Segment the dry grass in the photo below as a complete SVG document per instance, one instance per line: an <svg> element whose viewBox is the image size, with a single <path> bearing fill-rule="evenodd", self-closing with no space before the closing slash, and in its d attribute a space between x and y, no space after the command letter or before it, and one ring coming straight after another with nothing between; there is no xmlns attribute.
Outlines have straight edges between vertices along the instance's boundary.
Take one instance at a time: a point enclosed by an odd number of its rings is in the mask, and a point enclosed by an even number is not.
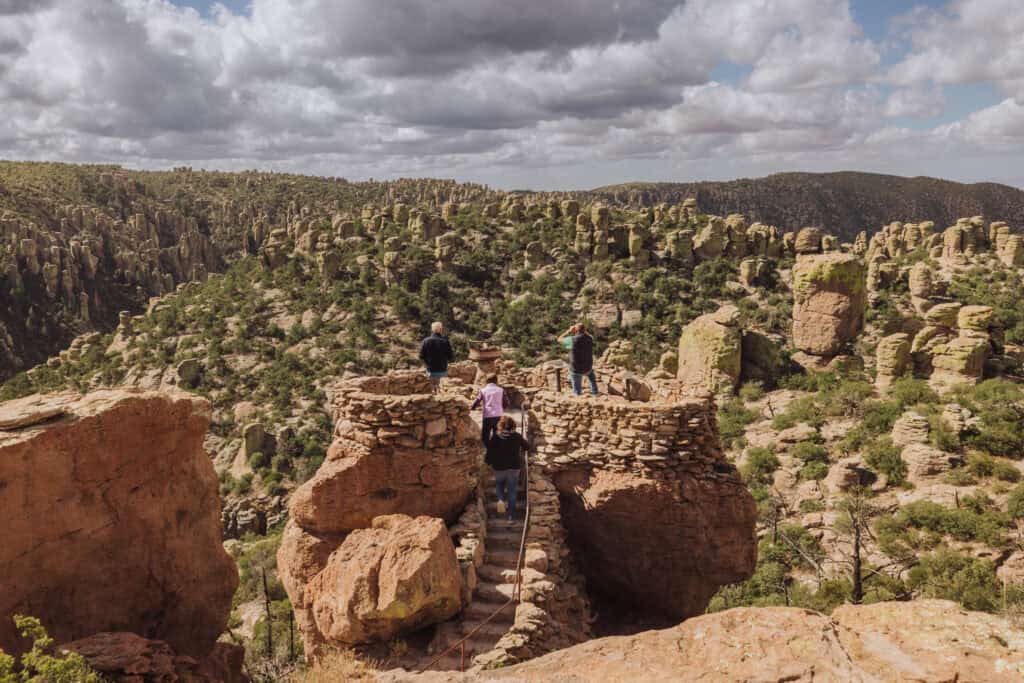
<svg viewBox="0 0 1024 683"><path fill-rule="evenodd" d="M320 659L313 668L293 675L290 679L290 683L335 683L339 681L360 681L371 682L376 680L376 669L369 663L358 658L351 650L341 650L332 653Z"/></svg>

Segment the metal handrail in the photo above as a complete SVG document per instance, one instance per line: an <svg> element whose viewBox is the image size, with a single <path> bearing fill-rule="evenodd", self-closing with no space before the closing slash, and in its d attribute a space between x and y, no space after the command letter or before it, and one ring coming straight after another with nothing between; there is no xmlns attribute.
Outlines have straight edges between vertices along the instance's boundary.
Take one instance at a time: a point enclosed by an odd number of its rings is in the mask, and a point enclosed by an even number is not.
<svg viewBox="0 0 1024 683"><path fill-rule="evenodd" d="M465 643L482 628L513 603L521 601L522 575L526 540L531 518L529 468L529 450L523 453L524 469L526 480L524 488L525 504L524 522L516 565L516 573L512 597L498 607L479 624L462 638L451 645L420 669L420 673L425 672L446 656L459 648L461 653L460 664L460 671L465 671ZM527 410L529 405L525 403L521 409L521 429L524 439L527 437L528 417Z"/></svg>

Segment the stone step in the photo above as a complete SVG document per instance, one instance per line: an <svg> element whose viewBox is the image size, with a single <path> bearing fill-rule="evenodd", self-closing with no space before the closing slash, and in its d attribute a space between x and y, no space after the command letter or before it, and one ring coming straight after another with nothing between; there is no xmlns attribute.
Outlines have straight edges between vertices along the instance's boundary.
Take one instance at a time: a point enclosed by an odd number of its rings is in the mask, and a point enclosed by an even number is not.
<svg viewBox="0 0 1024 683"><path fill-rule="evenodd" d="M460 666L461 658L458 650L453 653L447 654L429 669L429 671L460 671ZM471 667L472 663L472 659L467 651L464 667L467 671ZM433 657L426 659L421 666L425 666Z"/></svg>
<svg viewBox="0 0 1024 683"><path fill-rule="evenodd" d="M488 549L485 553L484 559L486 564L514 568L518 560L518 549L514 550L508 549Z"/></svg>
<svg viewBox="0 0 1024 683"><path fill-rule="evenodd" d="M488 564L484 563L476 571L481 580L497 584L504 583L514 583L516 575L516 571L514 565L510 566L503 566Z"/></svg>
<svg viewBox="0 0 1024 683"><path fill-rule="evenodd" d="M507 567L489 564L485 564L477 569L478 576L484 581L496 584L515 584L516 572L514 565ZM521 577L523 582L526 583L545 579L545 575L537 570L527 567L523 567Z"/></svg>
<svg viewBox="0 0 1024 683"><path fill-rule="evenodd" d="M492 529L489 524L486 539L486 546L488 550L508 549L518 551L522 538L522 529L505 529L498 527Z"/></svg>
<svg viewBox="0 0 1024 683"><path fill-rule="evenodd" d="M488 603L503 603L513 597L515 587L511 584L498 584L487 582L481 582L476 587L474 594L474 601L478 600Z"/></svg>
<svg viewBox="0 0 1024 683"><path fill-rule="evenodd" d="M467 620L473 620L477 621L485 619L493 614L497 605L490 603L479 602L475 600L463 611L463 618ZM510 605L492 618L491 623L503 624L507 629L514 622L515 614L515 605Z"/></svg>
<svg viewBox="0 0 1024 683"><path fill-rule="evenodd" d="M489 649L504 635L506 634L511 626L509 622L500 622L496 616L495 618L485 623L483 619L464 619L461 623L462 634L467 635L475 629L479 628L467 642L487 643ZM514 614L514 608L511 606L506 609Z"/></svg>
<svg viewBox="0 0 1024 683"><path fill-rule="evenodd" d="M512 531L521 534L522 528L524 524L524 520L520 519L516 519L510 521L503 517L489 517L486 522L488 533L495 531Z"/></svg>
<svg viewBox="0 0 1024 683"><path fill-rule="evenodd" d="M497 507L497 498L488 500L485 505L488 518L500 519L504 519L504 515L499 515ZM520 522L523 518L525 513L525 502L521 499L517 499L516 520Z"/></svg>

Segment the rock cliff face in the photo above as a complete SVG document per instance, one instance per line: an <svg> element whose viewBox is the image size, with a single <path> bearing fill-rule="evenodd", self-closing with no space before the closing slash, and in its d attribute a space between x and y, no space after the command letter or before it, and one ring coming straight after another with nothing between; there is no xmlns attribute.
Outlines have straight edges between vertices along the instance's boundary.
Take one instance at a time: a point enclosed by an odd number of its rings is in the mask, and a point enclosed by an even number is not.
<svg viewBox="0 0 1024 683"><path fill-rule="evenodd" d="M377 679L383 683L418 681L423 683L504 681L535 682L552 680L595 683L626 681L732 681L862 683L889 681L970 681L980 683L1011 683L1024 677L1024 637L1004 619L988 614L965 611L950 601L926 600L839 607L831 617L798 608L739 608L694 618L672 628L629 636L598 639L515 666L463 676L456 674L411 675L402 673L381 674Z"/></svg>
<svg viewBox="0 0 1024 683"><path fill-rule="evenodd" d="M535 395L530 410L537 450L535 466L553 480L562 500L562 520L589 590L627 602L654 620L680 620L702 613L718 586L750 577L756 564L755 505L734 467L724 460L715 431L715 409L708 397L671 401L578 400L548 391Z"/></svg>
<svg viewBox="0 0 1024 683"><path fill-rule="evenodd" d="M207 401L183 394L139 393L110 390L84 395L68 394L30 397L0 405L0 509L4 510L5 530L0 549L0 649L18 653L22 645L13 630L11 614L36 615L57 642L66 642L102 632L126 631L167 642L177 653L198 658L206 656L225 627L238 577L234 563L221 546L218 480L201 444L210 420Z"/></svg>
<svg viewBox="0 0 1024 683"><path fill-rule="evenodd" d="M336 439L318 473L292 495L291 514L278 555L278 571L295 609L297 625L305 642L307 655L315 657L323 646L390 638L401 631L447 619L461 608L461 579L451 539L423 531L435 517L432 529L444 528L441 519L454 522L467 504L479 478L479 437L469 418L469 403L458 397L431 395L428 380L421 372L403 372L381 377L365 377L342 382L336 389ZM421 534L391 522L399 515L417 515ZM404 543L410 553L419 552L420 562L408 557L406 565L388 553ZM436 596L423 588L424 583L435 583Z"/></svg>

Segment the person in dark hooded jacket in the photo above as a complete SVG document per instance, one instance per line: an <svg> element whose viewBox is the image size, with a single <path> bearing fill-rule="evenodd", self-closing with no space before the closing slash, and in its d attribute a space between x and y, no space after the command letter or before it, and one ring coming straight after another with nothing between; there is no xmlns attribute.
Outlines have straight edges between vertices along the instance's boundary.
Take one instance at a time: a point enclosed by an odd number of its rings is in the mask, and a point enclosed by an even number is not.
<svg viewBox="0 0 1024 683"><path fill-rule="evenodd" d="M530 450L530 446L524 437L515 430L515 422L511 416L504 415L499 419L496 430L492 434L487 445L486 461L494 471L498 501L498 515L507 514L507 518L510 522L515 518L517 492L522 462L522 452Z"/></svg>

